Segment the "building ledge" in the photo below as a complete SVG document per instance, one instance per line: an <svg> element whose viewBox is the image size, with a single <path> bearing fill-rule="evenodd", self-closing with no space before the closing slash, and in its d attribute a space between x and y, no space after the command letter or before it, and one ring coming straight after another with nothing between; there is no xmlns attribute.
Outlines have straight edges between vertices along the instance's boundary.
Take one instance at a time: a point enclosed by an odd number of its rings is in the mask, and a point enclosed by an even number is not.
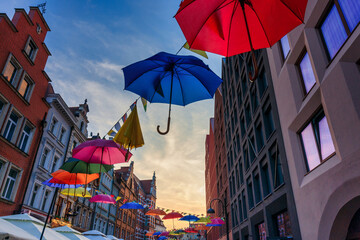
<svg viewBox="0 0 360 240"><path fill-rule="evenodd" d="M0 74L0 77L10 88L24 103L25 105L29 106L30 104L17 90L3 75L4 74Z"/></svg>
<svg viewBox="0 0 360 240"><path fill-rule="evenodd" d="M12 148L18 152L25 157L29 157L29 155L21 150L14 144L13 143L8 141L7 139L0 135L0 140L1 140L7 144Z"/></svg>

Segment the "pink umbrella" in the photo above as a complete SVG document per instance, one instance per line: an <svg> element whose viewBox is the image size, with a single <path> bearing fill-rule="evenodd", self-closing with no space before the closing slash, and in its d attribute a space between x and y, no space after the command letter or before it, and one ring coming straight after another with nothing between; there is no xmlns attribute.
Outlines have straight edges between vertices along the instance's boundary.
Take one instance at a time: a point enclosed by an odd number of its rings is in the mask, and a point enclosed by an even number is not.
<svg viewBox="0 0 360 240"><path fill-rule="evenodd" d="M126 162L125 157L127 151L118 144L111 140L99 139L87 141L81 144L73 149L73 157L88 163L94 163L110 165ZM129 160L132 155L133 154L129 153L127 160Z"/></svg>
<svg viewBox="0 0 360 240"><path fill-rule="evenodd" d="M211 219L211 224L225 224L225 222L220 218L215 218Z"/></svg>
<svg viewBox="0 0 360 240"><path fill-rule="evenodd" d="M90 202L105 203L113 204L116 205L116 201L115 200L112 196L104 194L99 194L97 195L96 195L89 199Z"/></svg>
<svg viewBox="0 0 360 240"><path fill-rule="evenodd" d="M162 236L168 236L169 234L169 232L163 232L159 235Z"/></svg>

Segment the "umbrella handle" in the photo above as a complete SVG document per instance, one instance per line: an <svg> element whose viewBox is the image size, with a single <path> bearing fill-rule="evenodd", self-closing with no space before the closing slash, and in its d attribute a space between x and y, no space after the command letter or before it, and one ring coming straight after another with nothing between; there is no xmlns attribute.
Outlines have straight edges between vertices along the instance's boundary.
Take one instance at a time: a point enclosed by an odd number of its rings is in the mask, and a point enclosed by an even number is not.
<svg viewBox="0 0 360 240"><path fill-rule="evenodd" d="M160 125L157 126L157 130L159 134L164 135L166 135L169 131L170 127L170 123L171 119L169 115L168 119L167 128L165 132L161 132L160 129Z"/></svg>
<svg viewBox="0 0 360 240"><path fill-rule="evenodd" d="M250 82L254 82L257 78L258 76L258 66L255 55L254 50L253 48L251 51L252 56L252 60L254 68L254 74L252 74L252 72L247 73L249 74L249 78Z"/></svg>

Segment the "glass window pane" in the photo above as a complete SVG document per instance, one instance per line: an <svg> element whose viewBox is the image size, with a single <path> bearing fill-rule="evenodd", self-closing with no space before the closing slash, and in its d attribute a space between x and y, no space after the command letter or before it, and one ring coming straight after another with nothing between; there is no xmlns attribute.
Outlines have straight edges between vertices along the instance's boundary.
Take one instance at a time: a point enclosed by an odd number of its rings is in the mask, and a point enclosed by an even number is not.
<svg viewBox="0 0 360 240"><path fill-rule="evenodd" d="M319 131L320 139L321 155L323 160L327 158L330 155L335 152L335 149L332 140L326 117L323 118L323 119L319 121Z"/></svg>
<svg viewBox="0 0 360 240"><path fill-rule="evenodd" d="M317 148L317 146L312 126L310 123L301 133L304 149L309 169L310 170L311 170L320 164L320 160Z"/></svg>
<svg viewBox="0 0 360 240"><path fill-rule="evenodd" d="M358 0L338 0L339 3L345 17L347 23L351 32L352 32L359 22L360 20L360 1Z"/></svg>
<svg viewBox="0 0 360 240"><path fill-rule="evenodd" d="M281 41L280 39L283 55L283 56L285 60L287 56L290 51L289 41L288 40L287 35L285 35L282 39L281 37Z"/></svg>
<svg viewBox="0 0 360 240"><path fill-rule="evenodd" d="M340 48L346 39L347 35L339 14L335 6L336 5L334 5L328 15L321 27L321 31L323 35L329 54L331 58L332 59Z"/></svg>
<svg viewBox="0 0 360 240"><path fill-rule="evenodd" d="M21 83L21 84L19 88L19 93L25 98L27 94L29 86L29 83L24 79Z"/></svg>
<svg viewBox="0 0 360 240"><path fill-rule="evenodd" d="M12 81L15 76L17 68L16 67L12 62L9 62L5 70L3 76L4 74L5 79L6 77L9 82L13 82Z"/></svg>
<svg viewBox="0 0 360 240"><path fill-rule="evenodd" d="M315 84L316 82L313 70L311 64L310 59L308 53L306 53L303 58L300 64L300 67L306 92L307 94Z"/></svg>

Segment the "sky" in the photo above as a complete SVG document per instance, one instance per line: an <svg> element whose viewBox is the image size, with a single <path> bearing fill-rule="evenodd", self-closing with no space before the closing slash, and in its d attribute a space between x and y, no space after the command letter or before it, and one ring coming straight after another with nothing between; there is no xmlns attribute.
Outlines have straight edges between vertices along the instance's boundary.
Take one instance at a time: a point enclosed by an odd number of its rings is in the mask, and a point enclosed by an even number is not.
<svg viewBox="0 0 360 240"><path fill-rule="evenodd" d="M175 54L186 41L174 17L181 0L102 0L64 0L60 1L48 0L44 17L51 30L44 41L52 54L49 58L45 70L52 80L55 92L59 93L69 106L77 106L87 98L90 109L88 131L104 136L122 115L128 110L130 105L137 99L137 95L124 90L123 67L151 56L161 51ZM157 134L156 126L160 125L162 130L166 129L168 105L156 103L148 105L148 109L145 113L139 100L138 110L145 143L143 147L133 150L134 172L141 179L151 179L155 170L157 179L157 206L197 214L205 214L205 139L209 129L209 122L214 110L214 100L210 99L188 105L185 107L173 106L170 132L164 136ZM23 8L28 12L30 6L35 6L45 1L38 0L14 0L10 1L0 1L0 12L5 13L12 19L14 8ZM208 52L209 60L197 55L220 77L221 57ZM181 49L180 55L195 55L185 49ZM175 226L185 226L179 221L175 221ZM165 222L168 227L172 226L172 222Z"/></svg>

